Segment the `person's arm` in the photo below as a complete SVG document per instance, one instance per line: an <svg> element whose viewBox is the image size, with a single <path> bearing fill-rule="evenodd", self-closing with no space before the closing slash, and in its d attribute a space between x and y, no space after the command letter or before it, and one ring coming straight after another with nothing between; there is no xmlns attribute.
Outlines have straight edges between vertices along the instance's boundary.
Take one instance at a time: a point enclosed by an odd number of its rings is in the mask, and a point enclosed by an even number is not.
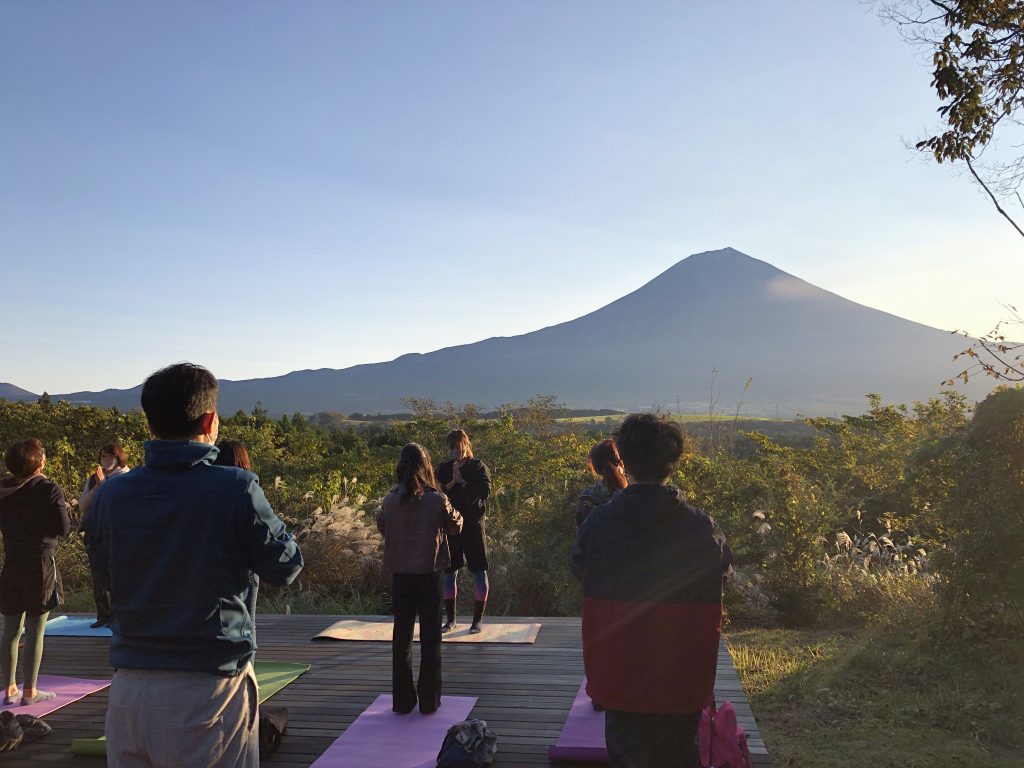
<svg viewBox="0 0 1024 768"><path fill-rule="evenodd" d="M376 511L376 521L378 529L381 535L386 535L386 518L383 507L383 501L382 504Z"/></svg>
<svg viewBox="0 0 1024 768"><path fill-rule="evenodd" d="M70 531L70 519L66 499L60 486L54 483L51 490L51 494L49 499L52 518L52 524L50 535L60 537L66 536Z"/></svg>
<svg viewBox="0 0 1024 768"><path fill-rule="evenodd" d="M79 509L81 510L83 521L92 505L97 491L101 484L98 482L90 488L90 483L94 475L90 475L86 482L78 503Z"/></svg>
<svg viewBox="0 0 1024 768"><path fill-rule="evenodd" d="M292 535L288 532L284 523L273 511L256 477L253 474L241 502L241 517L249 558L249 568L262 579L273 585L282 586L288 585L297 577L303 566L303 559L297 543Z"/></svg>
<svg viewBox="0 0 1024 768"><path fill-rule="evenodd" d="M85 544L93 580L97 584L109 588L110 581L109 568L109 560L103 528L103 522L104 518L102 504L97 504L87 519L83 521L83 529L86 533Z"/></svg>
<svg viewBox="0 0 1024 768"><path fill-rule="evenodd" d="M584 521L592 510L599 503L594 498L586 492L582 492L578 498L575 506L573 515L577 528L582 525Z"/></svg>
<svg viewBox="0 0 1024 768"><path fill-rule="evenodd" d="M465 488L468 494L473 498L480 501L486 500L490 495L492 483L491 474L489 468L480 460L476 466L477 472L472 472L468 478L464 474L465 484Z"/></svg>
<svg viewBox="0 0 1024 768"><path fill-rule="evenodd" d="M594 518L589 516L587 518L579 528L571 548L570 559L570 567L575 577L582 582L586 565L588 537L593 526Z"/></svg>
<svg viewBox="0 0 1024 768"><path fill-rule="evenodd" d="M454 478L454 461L447 461L441 463L436 469L435 475L439 485L441 486L441 492L447 495L451 494L455 488L459 487Z"/></svg>
<svg viewBox="0 0 1024 768"><path fill-rule="evenodd" d="M453 507L447 497L442 494L441 497L444 505L443 514L443 526L446 532L450 535L456 535L462 531L463 525L463 519L459 512Z"/></svg>

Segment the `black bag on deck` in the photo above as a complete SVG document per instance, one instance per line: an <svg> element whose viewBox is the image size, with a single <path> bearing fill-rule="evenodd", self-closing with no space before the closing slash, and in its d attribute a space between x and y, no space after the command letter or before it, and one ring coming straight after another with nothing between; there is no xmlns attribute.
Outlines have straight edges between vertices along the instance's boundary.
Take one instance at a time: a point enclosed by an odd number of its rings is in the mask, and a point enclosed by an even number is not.
<svg viewBox="0 0 1024 768"><path fill-rule="evenodd" d="M286 731L288 719L288 709L283 707L259 707L259 752L261 757L266 757L276 752Z"/></svg>
<svg viewBox="0 0 1024 768"><path fill-rule="evenodd" d="M447 732L437 759L437 768L482 768L493 763L497 750L497 737L484 720L472 719L451 726Z"/></svg>
<svg viewBox="0 0 1024 768"><path fill-rule="evenodd" d="M0 712L0 752L14 751L20 745L24 737L24 733L16 717L10 710Z"/></svg>
<svg viewBox="0 0 1024 768"><path fill-rule="evenodd" d="M51 733L51 727L39 718L29 715L16 715L10 710L0 712L0 752L13 751L23 744L31 743Z"/></svg>

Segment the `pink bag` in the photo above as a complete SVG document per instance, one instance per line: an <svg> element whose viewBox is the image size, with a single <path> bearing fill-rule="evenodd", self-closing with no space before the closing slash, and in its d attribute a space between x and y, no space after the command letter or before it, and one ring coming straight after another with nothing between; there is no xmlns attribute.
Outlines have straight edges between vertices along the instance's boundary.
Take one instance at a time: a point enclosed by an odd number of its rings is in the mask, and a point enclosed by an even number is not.
<svg viewBox="0 0 1024 768"><path fill-rule="evenodd" d="M747 743L747 736L744 730L738 726L735 710L729 702L724 702L717 710L714 704L709 705L702 713L699 732L700 738L700 759L702 768L752 768L752 763Z"/></svg>

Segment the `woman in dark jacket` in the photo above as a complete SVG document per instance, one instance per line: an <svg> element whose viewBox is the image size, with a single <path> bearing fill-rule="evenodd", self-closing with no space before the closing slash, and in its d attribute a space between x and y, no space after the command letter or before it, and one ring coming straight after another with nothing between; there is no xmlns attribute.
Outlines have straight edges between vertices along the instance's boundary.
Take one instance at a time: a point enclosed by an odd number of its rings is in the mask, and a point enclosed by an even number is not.
<svg viewBox="0 0 1024 768"><path fill-rule="evenodd" d="M54 698L55 693L38 690L36 686L42 657L45 626L49 611L59 603L60 581L55 562L56 539L69 533L70 525L66 502L62 489L42 474L45 464L45 453L39 439L31 438L12 444L5 453L5 463L10 474L0 480L0 525L4 546L4 564L0 576L0 611L3 615L3 630L0 645L0 670L5 684L4 706L15 704L19 697L16 676L20 636L24 627L26 638L25 655L23 660L24 688L19 703L26 705Z"/></svg>
<svg viewBox="0 0 1024 768"><path fill-rule="evenodd" d="M596 444L591 448L588 458L588 469L600 480L580 493L574 512L574 517L577 527L581 525L592 509L611 500L614 493L627 487L628 482L623 463L613 439L608 438Z"/></svg>
<svg viewBox="0 0 1024 768"><path fill-rule="evenodd" d="M402 448L396 470L398 485L383 501L377 516L378 527L385 539L384 565L392 573L392 597L394 618L393 641L393 711L404 714L416 707L418 697L420 712L430 714L441 705L441 619L442 575L450 560L448 535L457 536L463 525L461 516L438 490L429 453L420 445L412 443ZM414 688L412 673L412 641L417 614L420 626L421 664L418 684Z"/></svg>
<svg viewBox="0 0 1024 768"><path fill-rule="evenodd" d="M99 463L86 482L79 500L79 509L82 515L80 526L84 532L87 528L87 518L95 497L101 486L111 478L127 473L130 469L123 447L116 440L102 446L99 455ZM97 628L109 625L112 616L109 589L105 586L92 574L94 598L97 614L97 619L90 627Z"/></svg>
<svg viewBox="0 0 1024 768"><path fill-rule="evenodd" d="M457 573L465 563L474 577L475 585L474 594L475 598L473 621L469 632L478 634L489 593L488 567L485 524L486 502L491 490L491 477L489 469L481 460L474 458L468 434L460 428L448 433L446 440L450 458L438 467L437 478L448 498L464 519L462 533L452 538L452 562L445 574L445 605L447 620L441 631L446 634L456 626Z"/></svg>

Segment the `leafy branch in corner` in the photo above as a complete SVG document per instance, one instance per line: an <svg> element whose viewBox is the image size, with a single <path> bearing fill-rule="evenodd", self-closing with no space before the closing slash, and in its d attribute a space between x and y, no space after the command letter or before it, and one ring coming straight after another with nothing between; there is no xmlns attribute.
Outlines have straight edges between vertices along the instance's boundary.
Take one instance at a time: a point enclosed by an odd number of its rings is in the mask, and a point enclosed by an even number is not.
<svg viewBox="0 0 1024 768"><path fill-rule="evenodd" d="M909 43L931 52L932 86L941 103L937 111L945 126L933 135L916 142L916 149L931 154L938 163L963 162L1002 216L1024 237L1024 232L999 201L1016 196L1024 178L1024 156L987 160L983 154L998 134L1008 139L1008 146L1019 147L1022 122L1018 115L1024 104L1024 3L1019 0L897 0L882 6L882 17L895 24Z"/></svg>
<svg viewBox="0 0 1024 768"><path fill-rule="evenodd" d="M1007 328L1014 327L1024 328L1024 320L1017 308L1011 305L1004 305L1010 317L997 323L994 329L984 336L974 339L971 346L954 356L954 360L965 358L974 362L971 366L962 371L956 377L942 383L950 386L954 385L957 379L967 382L972 375L983 374L1003 382L1024 383L1024 342L1013 342L1007 336ZM966 332L956 331L954 333L973 339Z"/></svg>

